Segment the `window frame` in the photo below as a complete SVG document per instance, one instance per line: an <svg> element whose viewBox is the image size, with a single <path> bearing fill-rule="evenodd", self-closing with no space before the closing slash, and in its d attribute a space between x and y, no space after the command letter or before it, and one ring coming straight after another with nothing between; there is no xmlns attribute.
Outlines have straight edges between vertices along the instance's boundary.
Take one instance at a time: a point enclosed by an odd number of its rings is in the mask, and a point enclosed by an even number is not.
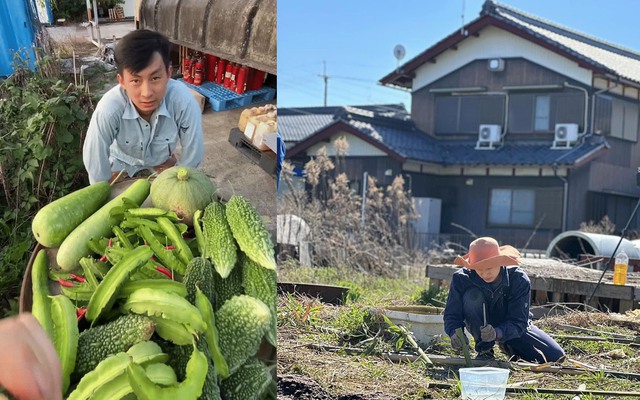
<svg viewBox="0 0 640 400"><path fill-rule="evenodd" d="M559 123L577 123L580 131L584 129L584 121L585 109L583 96L578 93L563 91L528 91L524 92L510 93L508 110L507 111L509 115L507 132L519 134L544 133L553 133L555 130L555 125ZM578 107L581 112L573 116L576 120L564 118L565 114L558 111L560 102L563 97L575 98L576 103L573 105ZM537 109L541 104L538 99L548 98L544 114ZM544 118L546 115L547 129L543 129L537 125L538 118ZM514 107L514 103L516 105L521 108Z"/></svg>
<svg viewBox="0 0 640 400"><path fill-rule="evenodd" d="M479 94L459 95L446 94L434 96L434 116L433 121L434 131L436 135L466 134L477 134L480 125L485 124L497 124L504 126L506 101L504 94ZM445 107L452 107L443 113L440 108L443 106L440 102L449 102L455 100L455 108L450 104L444 104ZM450 128L447 119L453 116L454 114L455 118L454 126ZM468 117L473 114L475 117L476 121L463 120L464 117ZM474 107L473 110L464 111L463 106L467 102L469 107ZM445 123L439 123L439 117L443 115ZM495 104L489 104L490 101L495 101ZM440 129L443 125L445 129ZM473 100L479 100L474 103ZM477 120L477 126L474 124ZM483 103L482 99L486 99Z"/></svg>
<svg viewBox="0 0 640 400"><path fill-rule="evenodd" d="M521 228L531 228L535 226L536 220L536 206L537 208L536 190L532 188L522 188L518 187L514 188L504 187L497 187L493 188L490 188L488 192L488 196L486 212L487 227ZM530 224L513 223L514 215L514 191L526 192L530 192L532 196L532 208L527 212L531 214L532 220ZM497 190L505 191L509 191L510 201L508 213L508 218L509 222L505 223L495 222L491 221L492 213L491 213L493 202L492 203L494 191L499 191ZM503 208L503 206L499 204L498 209Z"/></svg>

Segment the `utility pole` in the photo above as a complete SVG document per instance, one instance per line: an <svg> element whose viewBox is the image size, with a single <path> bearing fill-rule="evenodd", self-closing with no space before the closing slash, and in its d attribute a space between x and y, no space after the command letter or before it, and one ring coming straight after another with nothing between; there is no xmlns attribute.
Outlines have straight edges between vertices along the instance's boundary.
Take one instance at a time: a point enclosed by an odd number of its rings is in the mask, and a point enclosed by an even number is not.
<svg viewBox="0 0 640 400"><path fill-rule="evenodd" d="M317 75L320 77L324 79L324 105L326 108L327 104L327 100L328 82L329 77L326 73L326 61L323 61L324 67L324 71L323 75Z"/></svg>

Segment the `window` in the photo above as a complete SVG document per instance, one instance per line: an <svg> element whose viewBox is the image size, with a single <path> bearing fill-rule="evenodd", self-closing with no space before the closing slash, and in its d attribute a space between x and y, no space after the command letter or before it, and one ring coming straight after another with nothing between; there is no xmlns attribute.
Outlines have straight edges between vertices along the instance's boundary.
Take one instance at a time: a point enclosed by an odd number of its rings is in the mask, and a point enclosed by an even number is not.
<svg viewBox="0 0 640 400"><path fill-rule="evenodd" d="M437 96L435 100L435 133L443 134L456 133L462 133L477 134L480 124L492 124L503 125L504 121L504 96L500 95L465 95L463 96Z"/></svg>
<svg viewBox="0 0 640 400"><path fill-rule="evenodd" d="M511 93L509 97L509 132L521 133L544 132L553 132L555 128L555 124L562 123L578 123L579 129L583 129L584 121L584 96L578 93L562 92L555 92L553 93Z"/></svg>
<svg viewBox="0 0 640 400"><path fill-rule="evenodd" d="M550 115L550 96L536 96L535 117L535 122L534 131L549 131L550 129L549 125Z"/></svg>
<svg viewBox="0 0 640 400"><path fill-rule="evenodd" d="M528 226L533 226L535 214L535 191L528 189L492 189L490 193L488 223L492 225L505 225Z"/></svg>
<svg viewBox="0 0 640 400"><path fill-rule="evenodd" d="M618 99L614 99L612 104L611 119L611 130L610 135L614 137L620 138L633 141L637 141L638 131L638 127L639 109L638 104Z"/></svg>

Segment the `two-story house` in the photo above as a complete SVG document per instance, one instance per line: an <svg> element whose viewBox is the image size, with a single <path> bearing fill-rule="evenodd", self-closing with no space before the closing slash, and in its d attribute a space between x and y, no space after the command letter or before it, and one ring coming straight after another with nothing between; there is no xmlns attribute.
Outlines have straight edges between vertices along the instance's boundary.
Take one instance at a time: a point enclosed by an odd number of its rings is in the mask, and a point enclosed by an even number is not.
<svg viewBox="0 0 640 400"><path fill-rule="evenodd" d="M463 233L460 225L479 235L492 235L502 241L522 246L530 239L529 247L544 249L552 238L563 231L578 228L582 221L598 221L607 214L621 231L640 197L636 176L640 161L638 137L640 114L640 53L614 45L495 2L486 0L480 16L407 62L381 79L382 84L411 90L412 96L410 118L384 112L385 107L346 107L323 114L321 109L279 109L279 123L284 139L291 142L287 157L300 165L321 146L342 135L358 143L349 175L357 183L363 168L382 179L387 175L406 174L414 196L441 199L440 233ZM628 229L638 229L640 217L636 216Z"/></svg>

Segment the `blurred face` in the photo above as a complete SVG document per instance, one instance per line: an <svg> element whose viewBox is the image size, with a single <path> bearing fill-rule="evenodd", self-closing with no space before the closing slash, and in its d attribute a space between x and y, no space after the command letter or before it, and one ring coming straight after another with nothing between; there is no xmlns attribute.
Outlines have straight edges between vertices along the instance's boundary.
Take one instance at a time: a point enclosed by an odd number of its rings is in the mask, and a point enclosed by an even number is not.
<svg viewBox="0 0 640 400"><path fill-rule="evenodd" d="M498 277L500 273L500 268L499 266L497 267L489 268L485 268L480 270L476 270L476 272L485 282L490 283L495 281Z"/></svg>
<svg viewBox="0 0 640 400"><path fill-rule="evenodd" d="M155 52L151 62L144 70L134 73L127 69L123 69L123 75L117 74L118 81L125 90L139 113L143 118L148 119L151 115L159 106L162 102L166 91L169 78L171 74L171 66L167 70L160 54Z"/></svg>

